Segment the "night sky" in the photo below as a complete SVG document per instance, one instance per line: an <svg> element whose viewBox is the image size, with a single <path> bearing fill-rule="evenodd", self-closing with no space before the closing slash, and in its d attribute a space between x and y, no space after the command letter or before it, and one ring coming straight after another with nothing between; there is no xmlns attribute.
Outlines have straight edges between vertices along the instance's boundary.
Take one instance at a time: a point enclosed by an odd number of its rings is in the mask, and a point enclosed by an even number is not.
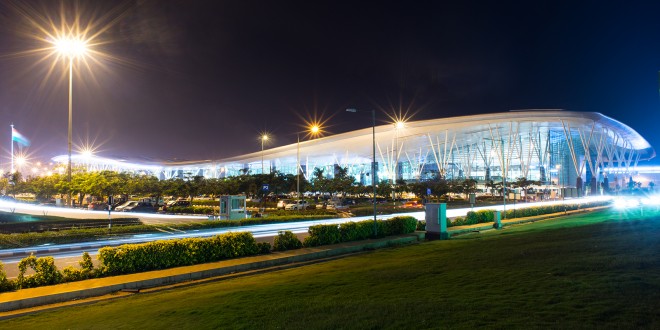
<svg viewBox="0 0 660 330"><path fill-rule="evenodd" d="M258 135L265 130L276 136L272 147L295 142L297 132L303 130L304 121L314 118L327 120L325 131L334 134L370 126L370 118L344 112L346 108L377 109L381 125L387 123L387 115L404 112L416 120L534 108L547 108L599 112L624 122L642 134L656 149L660 146L658 76L660 68L660 3L649 1L372 1L222 1L161 0L116 3L109 1L64 2L65 20L72 24L75 7L83 20L99 22L93 31L108 27L95 41L104 43L94 48L115 58L100 57L88 67L77 64L74 78L73 119L74 143L94 143L100 156L163 160L192 160L217 159L260 150ZM2 1L0 7L0 140L8 162L11 123L33 142L28 152L42 161L67 152L67 65L60 61L48 76L54 58L41 61L46 53L25 54L46 44L35 39L46 37L27 19L49 18L60 25L60 3L53 1L34 2Z"/></svg>

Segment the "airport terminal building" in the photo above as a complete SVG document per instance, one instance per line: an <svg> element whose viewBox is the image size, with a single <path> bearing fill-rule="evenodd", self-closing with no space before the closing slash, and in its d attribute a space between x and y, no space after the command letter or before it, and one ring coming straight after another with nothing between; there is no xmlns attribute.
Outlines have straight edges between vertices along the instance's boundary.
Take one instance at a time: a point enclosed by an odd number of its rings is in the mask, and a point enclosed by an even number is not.
<svg viewBox="0 0 660 330"><path fill-rule="evenodd" d="M321 168L327 176L333 176L337 168L344 167L360 183L369 185L375 176L377 182L384 180L426 180L438 177L449 179L472 178L481 183L507 181L522 177L540 181L544 184L592 191L602 184L624 187L639 163L655 157L655 150L640 134L622 122L594 112L577 112L558 110L525 110L407 122L401 128L391 124L376 126L372 136L372 127L314 139L220 160L153 164L138 164L95 157L74 156L73 162L93 170L137 171L153 174L162 179L199 175L211 178L220 178L248 173L255 174L277 171L287 174L296 174L296 168L309 179L316 168ZM372 173L372 150L375 144L376 174ZM57 156L54 161L66 162L66 156Z"/></svg>

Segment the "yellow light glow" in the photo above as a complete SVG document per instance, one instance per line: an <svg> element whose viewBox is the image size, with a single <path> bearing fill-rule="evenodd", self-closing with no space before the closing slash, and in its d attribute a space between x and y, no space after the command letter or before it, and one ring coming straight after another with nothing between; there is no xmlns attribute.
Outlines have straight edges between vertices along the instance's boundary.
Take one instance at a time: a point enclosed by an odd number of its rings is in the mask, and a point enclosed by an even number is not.
<svg viewBox="0 0 660 330"><path fill-rule="evenodd" d="M306 140L312 138L316 138L324 136L327 132L326 130L328 127L328 120L331 118L324 118L323 114L319 115L315 110L313 115L307 115L305 119L303 116L299 115L303 122L300 126L302 130L297 133L301 134L305 134L300 136L301 140Z"/></svg>
<svg viewBox="0 0 660 330"><path fill-rule="evenodd" d="M81 157L88 159L92 158L94 155L99 153L101 147L105 142L98 143L96 138L92 138L86 137L83 142L82 140L77 143L74 143L74 147Z"/></svg>
<svg viewBox="0 0 660 330"><path fill-rule="evenodd" d="M27 160L24 155L16 155L15 157L15 161L17 165L21 166L25 164Z"/></svg>
<svg viewBox="0 0 660 330"><path fill-rule="evenodd" d="M263 141L267 141L269 138L270 137L266 134L264 134L263 136L262 134L262 139Z"/></svg>
<svg viewBox="0 0 660 330"><path fill-rule="evenodd" d="M422 109L415 107L412 103L407 106L400 104L398 106L394 105L388 106L390 107L381 108L381 111L385 113L396 130L401 130L406 128L406 123L411 120L414 115Z"/></svg>
<svg viewBox="0 0 660 330"><path fill-rule="evenodd" d="M62 55L71 58L76 58L85 56L87 52L88 47L87 45L88 41L82 40L80 36L75 37L71 36L65 36L57 39L53 41L56 51Z"/></svg>

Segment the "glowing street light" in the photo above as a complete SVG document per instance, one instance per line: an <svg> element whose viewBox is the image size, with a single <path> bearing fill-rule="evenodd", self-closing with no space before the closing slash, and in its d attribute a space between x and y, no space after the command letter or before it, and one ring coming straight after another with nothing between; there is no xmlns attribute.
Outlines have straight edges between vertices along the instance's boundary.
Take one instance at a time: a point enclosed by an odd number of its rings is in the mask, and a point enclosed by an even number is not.
<svg viewBox="0 0 660 330"><path fill-rule="evenodd" d="M68 123L68 154L67 177L67 181L71 183L72 169L71 165L72 143L72 97L73 87L72 83L73 77L73 63L74 59L80 59L85 57L88 52L88 41L83 39L83 37L79 35L74 35L72 31L67 34L60 33L58 37L52 41L55 51L58 55L58 58L68 58L69 74ZM72 200L69 192L69 205Z"/></svg>
<svg viewBox="0 0 660 330"><path fill-rule="evenodd" d="M372 164L371 169L373 197L373 209L374 231L374 237L378 236L377 235L377 212L376 214L377 209L376 190L376 178L377 180L376 171L376 164L375 157L376 153L375 132L376 120L375 114L375 110L371 109L372 119ZM356 113L359 111L353 108L348 108L350 109L346 109L347 112Z"/></svg>
<svg viewBox="0 0 660 330"><path fill-rule="evenodd" d="M261 160L262 174L265 174L264 167L264 143L266 143L269 139L269 135L265 133L263 134L262 134L260 138L261 142Z"/></svg>
<svg viewBox="0 0 660 330"><path fill-rule="evenodd" d="M400 153L401 152L400 150L398 141L400 132L405 128L405 120L397 120L394 122L395 132L395 140L396 148L394 152L395 152L394 166L393 183L396 184L397 176L397 170Z"/></svg>
<svg viewBox="0 0 660 330"><path fill-rule="evenodd" d="M296 170L297 192L297 198L300 199L300 182L299 178L300 172L300 131L297 135L297 163ZM322 130L319 124L313 123L308 127L307 132L307 136L313 138L321 134Z"/></svg>

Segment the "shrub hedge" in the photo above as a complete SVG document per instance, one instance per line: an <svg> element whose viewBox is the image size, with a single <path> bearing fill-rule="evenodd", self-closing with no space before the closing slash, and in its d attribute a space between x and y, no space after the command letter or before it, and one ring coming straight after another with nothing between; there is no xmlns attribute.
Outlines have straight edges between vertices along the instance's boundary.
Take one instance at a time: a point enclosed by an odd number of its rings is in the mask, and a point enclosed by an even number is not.
<svg viewBox="0 0 660 330"><path fill-rule="evenodd" d="M206 206L198 206L195 205L191 206L186 206L188 207L180 206L175 206L167 208L167 213L188 214L212 214L220 207Z"/></svg>
<svg viewBox="0 0 660 330"><path fill-rule="evenodd" d="M232 258L255 255L259 253L263 247L258 246L251 233L247 232L239 232L235 233L228 233L208 238L192 238L156 241L140 244L128 244L115 247L100 248L98 258L101 263L102 272L107 275L124 274L197 264Z"/></svg>
<svg viewBox="0 0 660 330"><path fill-rule="evenodd" d="M576 210L580 208L587 208L608 205L611 201L600 201L598 202L594 202L578 204L567 204L549 205L525 208L514 210L508 210L501 215L503 219L509 219L534 216L548 214L557 213L567 211ZM448 227L468 225L483 223L494 222L494 210L481 210L479 211L469 211L465 217L455 217L452 222L448 222Z"/></svg>
<svg viewBox="0 0 660 330"><path fill-rule="evenodd" d="M273 250L278 251L283 251L302 248L302 243L293 232L289 231L279 231L277 236L274 239Z"/></svg>
<svg viewBox="0 0 660 330"><path fill-rule="evenodd" d="M317 225L309 227L309 236L304 239L303 246L310 247L365 239L369 238L380 237L410 233L416 230L417 226L417 219L413 217L395 217L387 220L381 220L377 221L377 227L378 231L377 236L374 236L374 222L371 220L344 223L339 225Z"/></svg>

